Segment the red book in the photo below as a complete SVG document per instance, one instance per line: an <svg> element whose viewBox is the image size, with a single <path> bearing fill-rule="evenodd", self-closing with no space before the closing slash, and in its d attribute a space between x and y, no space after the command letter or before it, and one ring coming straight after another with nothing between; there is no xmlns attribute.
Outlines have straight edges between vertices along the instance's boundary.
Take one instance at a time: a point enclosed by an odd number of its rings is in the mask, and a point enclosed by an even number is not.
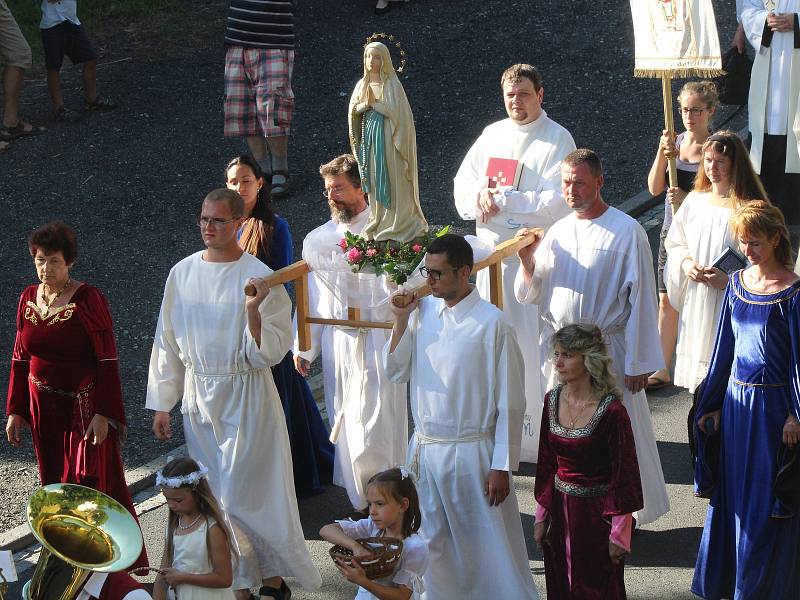
<svg viewBox="0 0 800 600"><path fill-rule="evenodd" d="M517 188L519 183L523 164L518 160L506 158L500 158L490 157L486 173L488 180L487 188L493 188L507 186Z"/></svg>

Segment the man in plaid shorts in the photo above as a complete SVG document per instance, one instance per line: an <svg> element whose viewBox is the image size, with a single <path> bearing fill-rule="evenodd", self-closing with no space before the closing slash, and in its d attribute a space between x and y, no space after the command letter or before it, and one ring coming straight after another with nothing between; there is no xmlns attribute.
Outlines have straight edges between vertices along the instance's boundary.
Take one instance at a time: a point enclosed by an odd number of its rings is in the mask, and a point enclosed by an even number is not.
<svg viewBox="0 0 800 600"><path fill-rule="evenodd" d="M258 4L245 0L230 0L225 41L227 48L225 66L224 136L229 137L245 137L251 152L267 176L271 176L272 198L280 198L288 193L289 179L287 153L287 144L294 102L291 83L294 55L293 0L274 0Z"/></svg>

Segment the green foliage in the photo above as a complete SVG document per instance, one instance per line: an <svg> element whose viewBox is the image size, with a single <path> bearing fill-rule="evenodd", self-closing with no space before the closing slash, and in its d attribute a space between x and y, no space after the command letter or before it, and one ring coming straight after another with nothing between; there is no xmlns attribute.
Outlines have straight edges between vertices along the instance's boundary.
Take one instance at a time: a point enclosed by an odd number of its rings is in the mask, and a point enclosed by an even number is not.
<svg viewBox="0 0 800 600"><path fill-rule="evenodd" d="M352 272L358 272L367 267L371 268L376 276L387 275L391 281L399 285L405 283L421 261L429 244L436 238L449 232L450 227L446 226L437 230L431 230L423 236L410 242L402 243L392 241L378 242L366 239L359 235L345 232L345 237L338 243L345 255L345 260L350 264Z"/></svg>

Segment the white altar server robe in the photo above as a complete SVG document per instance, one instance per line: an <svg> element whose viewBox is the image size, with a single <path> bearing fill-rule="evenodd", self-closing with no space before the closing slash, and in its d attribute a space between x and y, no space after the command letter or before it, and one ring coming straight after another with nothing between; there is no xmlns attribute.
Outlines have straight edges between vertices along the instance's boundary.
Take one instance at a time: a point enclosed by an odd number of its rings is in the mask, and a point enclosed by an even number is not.
<svg viewBox="0 0 800 600"><path fill-rule="evenodd" d="M720 290L688 279L682 268L683 261L689 257L702 266L711 266L727 248L735 249L737 245L731 232L729 222L733 212L730 199L723 205L718 204L720 199L712 200L711 193L691 192L687 196L674 216L665 243L668 256L666 276L666 285L670 303L679 313L679 322L674 383L692 392L707 374L715 342L719 315L725 295L725 289Z"/></svg>
<svg viewBox="0 0 800 600"><path fill-rule="evenodd" d="M463 220L476 220L476 204L479 191L487 185L486 172L490 158L511 158L524 163L517 191L505 185L495 199L501 211L486 223L476 223L476 234L479 239L493 246L512 238L520 227L540 227L546 229L570 212L561 194L560 161L576 148L573 138L567 130L552 120L543 112L539 118L527 125L519 125L508 119L493 123L485 129L467 153L454 180L455 206ZM538 309L535 305L522 305L516 299L512 288L519 262L517 256L513 254L504 260L502 266L503 290L503 310L516 330L525 366L526 409L523 428L521 461L536 462L538 451L538 435L543 405L543 397L540 393L541 388ZM490 299L488 270L482 270L477 275L476 281L479 292L484 299Z"/></svg>
<svg viewBox="0 0 800 600"><path fill-rule="evenodd" d="M325 403L332 430L338 415L341 427L335 440L334 484L345 488L352 506L359 511L367 506L366 491L367 480L375 474L403 463L408 446L407 385L391 383L384 372L382 350L390 335L390 329L367 329L313 324L311 328L311 349L300 352L295 338L295 353L311 362L321 354ZM347 231L359 235L371 214L368 208L357 215L351 222L338 224L331 220L309 233L304 240L303 257L314 269L308 278L310 311L313 316L335 319L347 319L349 300L362 300L370 306L381 302L383 306L361 310L361 320L391 321L391 313L385 300L389 292L372 273L354 274L348 270L343 273L324 269L343 253L337 245Z"/></svg>
<svg viewBox="0 0 800 600"><path fill-rule="evenodd" d="M755 51L748 101L749 130L752 135L750 154L756 172L761 173L763 138L765 134L787 136L785 173L800 173L800 138L796 137L794 123L800 120L800 48L795 48L795 31L774 32L768 47L761 45L769 8L776 14L794 13L795 23L800 9L800 0L740 0L737 4L737 12L747 38Z"/></svg>
<svg viewBox="0 0 800 600"><path fill-rule="evenodd" d="M202 260L202 250L175 264L167 279L150 362L146 408L168 412L180 401L188 454L208 467L210 488L234 526L234 546L242 556L234 580L234 589L260 586L262 577L295 576L306 590L319 588L322 579L308 552L300 522L294 487L290 449L285 419L270 367L279 362L292 345L291 302L283 286L273 288L260 306L262 340L259 348L248 329L243 289L250 277L264 277L273 272L254 256L244 253L237 261L216 263Z"/></svg>
<svg viewBox="0 0 800 600"><path fill-rule="evenodd" d="M638 524L650 523L669 510L669 502L649 409L644 390L634 395L624 386L624 376L655 372L664 365L658 336L656 294L651 252L646 233L635 220L611 206L602 216L592 220L579 219L573 214L562 219L549 230L535 254L536 265L530 287L526 286L521 267L516 280L516 293L520 302L532 302L539 305L542 318L541 344L545 358L542 366L548 389L557 382L551 359L551 338L557 329L572 323L594 324L602 330L612 359L618 387L624 391L623 402L631 419L644 495L644 507L637 515Z"/></svg>
<svg viewBox="0 0 800 600"><path fill-rule="evenodd" d="M497 507L490 506L484 492L490 469L511 471L519 467L521 424L524 412L523 364L513 327L496 307L481 299L476 289L451 309L441 299L423 297L395 351L390 353L388 343L385 350L386 372L394 382L410 382L412 415L416 432L410 443L408 463L418 471L417 487L422 511L422 533L429 545L430 565L424 576L424 600L451 600L455 598L538 598L529 568L517 500L513 485L506 500Z"/></svg>

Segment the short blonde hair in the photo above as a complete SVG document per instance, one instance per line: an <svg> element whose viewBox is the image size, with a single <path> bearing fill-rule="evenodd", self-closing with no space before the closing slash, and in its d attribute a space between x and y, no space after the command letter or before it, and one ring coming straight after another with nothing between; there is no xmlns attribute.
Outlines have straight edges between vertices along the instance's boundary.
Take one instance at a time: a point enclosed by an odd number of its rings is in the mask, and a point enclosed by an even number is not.
<svg viewBox="0 0 800 600"><path fill-rule="evenodd" d="M567 352L583 355L584 364L590 376L592 387L601 398L611 394L621 397L616 382L616 378L611 366L612 360L608 353L601 331L596 325L575 323L566 326L556 331L551 340L554 351L557 345Z"/></svg>
<svg viewBox="0 0 800 600"><path fill-rule="evenodd" d="M794 259L788 231L782 211L767 200L756 200L745 205L738 210L731 219L731 229L734 237L738 240L748 236L770 239L778 234L778 242L774 254L779 263L790 269L794 268Z"/></svg>

